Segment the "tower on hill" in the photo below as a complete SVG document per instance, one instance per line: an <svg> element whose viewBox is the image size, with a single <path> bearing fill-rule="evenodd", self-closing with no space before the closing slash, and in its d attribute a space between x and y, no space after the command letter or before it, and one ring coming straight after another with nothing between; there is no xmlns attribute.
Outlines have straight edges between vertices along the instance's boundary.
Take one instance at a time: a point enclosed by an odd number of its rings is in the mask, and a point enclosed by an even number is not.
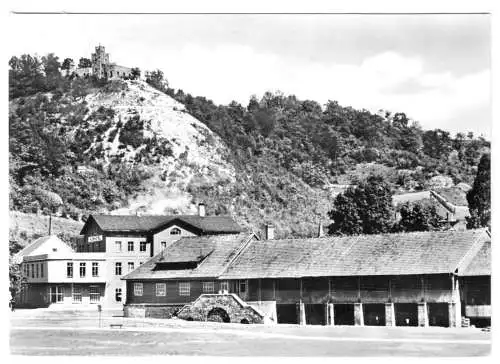
<svg viewBox="0 0 500 364"><path fill-rule="evenodd" d="M105 47L101 45L95 47L95 53L92 53L91 57L92 65L92 71L95 76L99 78L103 78L107 77L110 66L109 58L109 54L105 52Z"/></svg>

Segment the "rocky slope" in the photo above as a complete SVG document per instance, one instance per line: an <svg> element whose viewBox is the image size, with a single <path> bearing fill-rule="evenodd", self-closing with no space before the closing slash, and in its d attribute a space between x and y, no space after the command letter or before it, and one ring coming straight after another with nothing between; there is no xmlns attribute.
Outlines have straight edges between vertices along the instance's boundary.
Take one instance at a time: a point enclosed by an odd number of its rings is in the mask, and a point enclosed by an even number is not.
<svg viewBox="0 0 500 364"><path fill-rule="evenodd" d="M86 97L90 114L103 107L114 110L114 118L103 136L102 141L96 141L88 148L88 153L99 148L103 150L102 161L104 167L109 166L111 160L119 158L122 163L134 163L140 154L147 149L149 140L155 140L157 147L161 146L169 149L170 153L160 156L151 164L154 169L154 177L144 182L148 189L131 200L129 206L119 209L114 213L130 213L138 208L147 213L163 213L169 208L184 211L194 209L193 196L185 192L187 186L193 179L202 176L214 182L221 180L234 181L234 168L223 158L229 152L220 139L202 123L187 113L183 105L165 94L154 89L143 81L125 81L126 87L124 91L110 93L99 91ZM143 142L135 146L120 140L124 129L119 125L126 125L133 119L143 121L143 129L136 132L143 132ZM94 123L100 123L99 119Z"/></svg>

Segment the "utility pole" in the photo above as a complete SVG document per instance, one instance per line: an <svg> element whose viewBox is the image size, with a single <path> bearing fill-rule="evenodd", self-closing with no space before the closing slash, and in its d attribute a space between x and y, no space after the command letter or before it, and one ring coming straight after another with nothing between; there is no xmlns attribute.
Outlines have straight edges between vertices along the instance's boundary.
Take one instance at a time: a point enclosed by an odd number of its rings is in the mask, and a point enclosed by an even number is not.
<svg viewBox="0 0 500 364"><path fill-rule="evenodd" d="M52 221L51 217L52 213L50 209L49 211L49 230L48 234L50 237L51 233L51 221L52 223L51 219Z"/></svg>

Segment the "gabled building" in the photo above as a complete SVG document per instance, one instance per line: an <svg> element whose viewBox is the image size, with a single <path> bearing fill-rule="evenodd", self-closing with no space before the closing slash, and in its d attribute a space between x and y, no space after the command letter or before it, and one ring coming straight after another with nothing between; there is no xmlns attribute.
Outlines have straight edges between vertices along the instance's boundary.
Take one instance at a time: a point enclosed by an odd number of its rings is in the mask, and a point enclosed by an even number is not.
<svg viewBox="0 0 500 364"><path fill-rule="evenodd" d="M158 315L163 307L193 302L203 290L198 288L185 297L181 293L186 286L200 287L205 279L215 279L214 289L225 290L238 296L277 323L349 325L426 326L460 326L462 318L466 317L476 323L490 320L490 269L484 263L489 260L490 236L484 229L461 231L426 232L299 239L269 240L251 239L237 252L221 273L213 271L210 277L198 275L204 268L207 250L194 254L182 269L173 269L178 263L175 256L168 257L169 252L155 257L141 268L124 278L129 286L126 306L131 308L139 303L144 306L154 304ZM215 236L210 239L210 249L222 249L227 246L226 240ZM149 295L134 294L134 287L145 287L150 284ZM163 283L167 288L159 299L154 287ZM174 245L180 249L190 239L181 239ZM199 243L201 238L190 238L192 243ZM182 311L188 318L188 308Z"/></svg>
<svg viewBox="0 0 500 364"><path fill-rule="evenodd" d="M202 294L211 294L221 291L229 291L228 282L218 280L219 276L225 271L232 262L251 241L257 239L256 235L243 233L220 236L216 235L193 237L188 237L178 240L134 271L123 277L127 284L127 304L125 308L126 315L131 316L163 317L170 315L183 306L193 301ZM242 285L238 291L242 295L246 289Z"/></svg>
<svg viewBox="0 0 500 364"><path fill-rule="evenodd" d="M17 254L17 258L26 281L26 283L17 299L17 304L22 307L47 307L54 303L63 306L82 307L101 302L105 294L106 275L107 267L106 256L102 253L87 253L77 254L65 243L56 236L47 236L36 240Z"/></svg>
<svg viewBox="0 0 500 364"><path fill-rule="evenodd" d="M36 267L44 265L44 276L33 277L30 270L28 276L28 285L30 292L36 290L34 295L41 298L34 299L32 293L26 293L23 303L33 306L42 306L54 303L72 303L72 298L75 303L81 302L78 294L79 288L72 283L82 283L81 279L99 287L99 299L90 299L84 302L101 304L105 307L121 309L127 295L125 282L121 280L123 276L133 271L157 253L166 249L173 243L183 237L188 237L233 234L241 232L241 227L229 216L205 216L204 204L199 204L199 215L143 216L125 215L90 215L81 231L82 237L75 251L56 237L40 238L18 254L18 260ZM52 291L56 292L55 296L69 298L51 300ZM80 267L87 269L82 278L78 275ZM98 275L87 273L95 267L99 271ZM93 298L97 297L95 293L96 288L92 288L94 293ZM73 290L76 286L77 293L75 297ZM50 280L51 277L57 277L56 281ZM75 273L69 269L71 265Z"/></svg>

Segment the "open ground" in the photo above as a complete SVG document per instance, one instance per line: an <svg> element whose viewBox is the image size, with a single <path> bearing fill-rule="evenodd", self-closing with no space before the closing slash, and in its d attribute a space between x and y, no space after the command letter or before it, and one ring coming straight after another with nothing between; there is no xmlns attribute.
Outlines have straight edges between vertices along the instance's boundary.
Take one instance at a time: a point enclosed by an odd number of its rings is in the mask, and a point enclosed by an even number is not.
<svg viewBox="0 0 500 364"><path fill-rule="evenodd" d="M104 356L175 355L248 356L441 356L448 357L489 355L491 348L491 334L474 328L363 327L341 326L255 325L230 324L207 322L190 322L173 319L128 318L118 317L121 312L104 311L100 320L97 311L59 311L47 309L17 310L11 314L11 328L10 339L11 353L15 355L100 355ZM122 328L111 328L109 324L121 324Z"/></svg>

